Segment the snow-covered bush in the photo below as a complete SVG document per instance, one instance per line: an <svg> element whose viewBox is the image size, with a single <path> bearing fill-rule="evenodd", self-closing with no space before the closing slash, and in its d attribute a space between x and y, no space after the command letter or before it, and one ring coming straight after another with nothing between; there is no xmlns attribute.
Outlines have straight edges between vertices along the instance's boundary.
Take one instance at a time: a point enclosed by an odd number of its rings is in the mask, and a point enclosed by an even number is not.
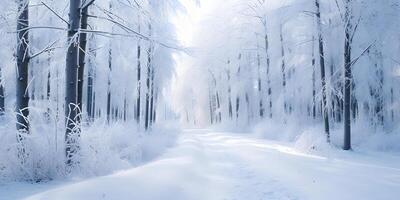
<svg viewBox="0 0 400 200"><path fill-rule="evenodd" d="M134 121L123 123L106 124L102 119L94 122L91 126L83 126L82 129L80 143L79 164L72 170L72 177L88 177L108 174L118 170L124 169L135 166L152 159L164 152L164 150L174 144L177 134L179 130L176 125L169 123L154 126L152 131L144 132L137 128ZM7 116L0 124L0 182L24 180L31 181L42 181L66 178L65 159L64 130L58 128L54 128L54 121L44 117L40 117L41 114L32 112L31 134L25 135L24 146L26 150L27 156L25 163L21 163L21 159L18 156L18 149L20 145L17 141L15 127L13 120L13 116Z"/></svg>

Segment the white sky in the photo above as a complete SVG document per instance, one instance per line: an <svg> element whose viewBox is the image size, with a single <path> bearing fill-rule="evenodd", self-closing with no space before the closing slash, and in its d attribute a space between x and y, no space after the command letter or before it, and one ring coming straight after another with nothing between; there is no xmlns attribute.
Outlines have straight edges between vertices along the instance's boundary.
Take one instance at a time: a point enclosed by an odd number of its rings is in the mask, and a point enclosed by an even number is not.
<svg viewBox="0 0 400 200"><path fill-rule="evenodd" d="M201 2L200 6L195 3L196 0L180 0L187 10L187 13L178 15L174 20L174 24L175 24L177 28L177 33L178 39L184 46L189 46L193 44L193 36L201 21L202 20L207 17L207 16L219 3L223 3L223 0L200 0Z"/></svg>

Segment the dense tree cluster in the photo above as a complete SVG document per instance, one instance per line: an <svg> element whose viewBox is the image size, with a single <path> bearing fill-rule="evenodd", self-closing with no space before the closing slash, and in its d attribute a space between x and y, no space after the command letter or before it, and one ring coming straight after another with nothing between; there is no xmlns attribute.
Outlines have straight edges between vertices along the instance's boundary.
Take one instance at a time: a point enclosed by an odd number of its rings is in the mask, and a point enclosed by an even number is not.
<svg viewBox="0 0 400 200"><path fill-rule="evenodd" d="M296 122L317 124L321 123L325 127L326 141L330 142L330 131L343 129L342 144L345 150L351 149L351 129L353 124L361 124L368 127L372 130L389 132L395 128L399 115L398 101L399 95L398 82L400 36L399 31L399 1L348 0L344 1L330 0L302 0L282 1L260 0L233 0L217 7L213 12L223 12L227 14L218 18L211 17L205 21L212 28L199 33L198 46L206 50L197 52L195 64L203 74L207 74L204 80L206 86L202 89L209 92L198 93L198 105L209 108L208 116L191 108L190 102L182 108L185 121L191 124L205 118L212 124L230 124L241 127L248 127L265 120L272 120L278 123L288 124Z"/></svg>
<svg viewBox="0 0 400 200"><path fill-rule="evenodd" d="M0 56L2 63L0 67L0 119L6 123L16 122L18 146L18 155L23 165L32 153L29 144L32 126L36 127L33 131L38 131L37 127L42 127L48 132L53 132L56 136L63 133L64 143L59 145L57 141L52 145L64 147L66 165L70 168L79 163L80 138L82 126L90 126L94 121L103 120L108 124L118 122L136 122L138 129L133 131L149 130L158 118L158 110L164 105L163 92L172 73L172 52L179 49L173 33L174 27L170 24L171 12L183 10L179 2L174 0L163 1L153 0L76 0L66 1L44 0L16 0L0 4L0 33L2 37Z"/></svg>

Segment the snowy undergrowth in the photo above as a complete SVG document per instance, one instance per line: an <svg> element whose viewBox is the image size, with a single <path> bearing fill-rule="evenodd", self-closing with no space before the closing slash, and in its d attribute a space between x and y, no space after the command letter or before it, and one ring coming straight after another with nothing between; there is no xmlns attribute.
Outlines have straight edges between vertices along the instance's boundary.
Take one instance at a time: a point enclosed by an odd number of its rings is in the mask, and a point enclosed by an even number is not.
<svg viewBox="0 0 400 200"><path fill-rule="evenodd" d="M291 123L284 123L272 120L263 121L254 126L252 131L257 137L284 142L291 142L297 150L308 153L321 154L328 154L340 149L341 149L343 142L343 128L342 124L334 124L332 125L330 134L331 144L326 143L326 136L324 132L324 128L322 124L305 123L295 119L291 119ZM382 129L375 129L367 123L357 122L352 126L352 143L354 151L370 151L393 152L400 152L400 146L398 142L400 139L400 129L395 129L391 131L386 131Z"/></svg>
<svg viewBox="0 0 400 200"><path fill-rule="evenodd" d="M172 123L166 123L154 126L150 132L145 132L138 129L135 122L117 123L108 124L101 120L94 122L91 126L83 125L80 142L80 152L79 167L75 168L72 174L66 175L65 170L64 132L61 120L56 123L56 120L43 116L43 112L37 112L33 111L31 114L31 133L25 136L24 144L28 157L23 165L17 153L20 145L17 141L15 127L14 116L6 116L1 119L0 124L0 182L19 181L42 181L64 179L73 177L78 178L83 178L109 174L116 171L137 166L154 158L163 153L166 149L174 144L179 131L178 126Z"/></svg>

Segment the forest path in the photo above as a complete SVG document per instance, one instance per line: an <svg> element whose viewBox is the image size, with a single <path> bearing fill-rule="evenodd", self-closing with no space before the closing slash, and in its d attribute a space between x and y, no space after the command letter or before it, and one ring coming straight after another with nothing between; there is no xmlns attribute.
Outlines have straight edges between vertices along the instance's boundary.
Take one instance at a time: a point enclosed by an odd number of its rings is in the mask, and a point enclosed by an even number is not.
<svg viewBox="0 0 400 200"><path fill-rule="evenodd" d="M31 200L52 200L56 199L93 200L107 199L114 200L124 199L132 200L253 200L322 199L326 200L333 199L383 199L388 200L397 198L400 194L400 157L385 157L380 160L373 159L368 155L359 155L347 157L342 155L342 159L321 157L300 153L286 144L253 138L244 135L228 133L221 133L204 130L186 130L179 139L177 145L169 150L157 160L145 165L108 176L96 178L63 186L25 198Z"/></svg>

